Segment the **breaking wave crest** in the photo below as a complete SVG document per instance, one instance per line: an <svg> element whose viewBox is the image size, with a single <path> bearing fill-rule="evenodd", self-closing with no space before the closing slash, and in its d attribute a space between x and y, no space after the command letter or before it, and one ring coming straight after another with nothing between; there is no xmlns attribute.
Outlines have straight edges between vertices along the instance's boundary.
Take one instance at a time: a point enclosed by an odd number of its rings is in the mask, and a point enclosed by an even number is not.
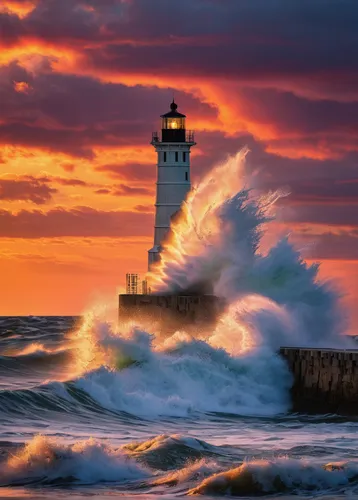
<svg viewBox="0 0 358 500"><path fill-rule="evenodd" d="M172 435L160 435L146 441L134 442L123 446L123 450L130 456L138 460L153 469L167 470L179 467L185 465L189 462L202 463L209 459L214 460L214 458L222 455L222 450L218 447L201 440L191 437L178 434ZM162 483L166 481L161 478Z"/></svg>
<svg viewBox="0 0 358 500"><path fill-rule="evenodd" d="M44 436L37 436L20 451L9 458L4 463L0 464L0 485L53 484L66 484L70 483L93 484L103 481L125 481L149 477L148 471L127 457L120 449L116 449L92 439L70 445L66 445Z"/></svg>
<svg viewBox="0 0 358 500"><path fill-rule="evenodd" d="M71 354L69 350L65 349L61 349L56 351L42 350L38 350L31 352L25 352L20 354L16 353L0 355L0 372L8 370L10 368L14 371L22 371L28 369L39 371L50 370L54 368L54 367L61 368L61 366L65 367L67 363L71 361Z"/></svg>
<svg viewBox="0 0 358 500"><path fill-rule="evenodd" d="M283 458L272 460L259 460L245 462L238 467L224 472L214 474L205 479L197 486L189 491L189 495L216 495L249 496L289 493L294 494L313 492L327 492L343 488L358 481L358 463L331 463L323 466L306 461L301 461Z"/></svg>
<svg viewBox="0 0 358 500"><path fill-rule="evenodd" d="M8 454L0 463L0 486L41 485L51 485L64 486L75 484L85 485L112 482L118 484L131 483L132 488L167 486L190 496L201 495L216 495L246 497L275 494L340 493L347 491L355 491L358 485L358 461L320 464L312 460L303 459L299 460L283 457L254 460L235 459L238 463L237 467L225 470L222 460L228 451L192 437L177 435L161 435L142 442L135 442L116 447L105 444L93 439L66 444L44 436L36 436L24 446L16 451ZM232 459L226 458L226 463L232 463Z"/></svg>
<svg viewBox="0 0 358 500"><path fill-rule="evenodd" d="M270 349L264 346L241 354L239 331L227 331L225 348L221 347L220 325L206 341L194 338L183 332L179 332L159 343L153 335L133 327L124 334L120 334L109 324L93 316L90 328L83 333L91 339L91 349L83 350L86 358L91 360L82 373L69 382L55 382L43 384L26 390L0 391L3 411L9 414L27 414L29 407L38 414L43 410L68 413L82 411L124 412L144 418L153 418L163 416L187 416L198 412L207 413L215 412L245 415L274 415L288 410L291 379L284 361ZM231 340L234 344L230 353Z"/></svg>
<svg viewBox="0 0 358 500"><path fill-rule="evenodd" d="M8 355L19 357L27 356L42 357L48 354L53 354L62 353L66 351L67 349L63 347L59 347L55 348L56 347L49 348L40 343L36 342L32 343L21 349L9 351L5 354Z"/></svg>
<svg viewBox="0 0 358 500"><path fill-rule="evenodd" d="M134 327L124 337L114 332L109 324L99 323L94 324L91 331L96 340L98 356L94 356L95 363L101 359L100 365L76 380L75 386L84 391L105 408L122 411L150 418L162 415L175 416L184 416L197 412L221 412L248 415L273 415L287 410L289 403L289 390L291 383L291 378L283 360L269 349L265 347L246 353L229 353L229 340L225 349L219 346L218 333L212 337L217 345L211 345L210 338L205 341L196 339L184 333L179 332L159 343L149 334ZM239 338L234 346L238 348Z"/></svg>

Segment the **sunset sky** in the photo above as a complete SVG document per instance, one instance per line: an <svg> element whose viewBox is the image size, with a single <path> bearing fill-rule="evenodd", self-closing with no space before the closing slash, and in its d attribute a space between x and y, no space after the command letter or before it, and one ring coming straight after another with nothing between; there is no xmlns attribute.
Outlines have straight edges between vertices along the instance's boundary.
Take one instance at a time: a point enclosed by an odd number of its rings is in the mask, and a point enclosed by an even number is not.
<svg viewBox="0 0 358 500"><path fill-rule="evenodd" d="M322 260L321 277L338 277L352 315L351 333L358 331L358 1L349 0L1 0L0 5L0 314L78 314L94 301L114 294L124 283L125 271L146 271L147 250L152 244L155 185L155 152L150 145L151 133L159 127L159 115L168 111L173 92L180 110L188 116L188 128L196 130L197 145L192 152L192 178L194 183L216 163L247 144L251 150L247 166L255 171L260 188L290 187L291 194L281 216L309 260Z"/></svg>

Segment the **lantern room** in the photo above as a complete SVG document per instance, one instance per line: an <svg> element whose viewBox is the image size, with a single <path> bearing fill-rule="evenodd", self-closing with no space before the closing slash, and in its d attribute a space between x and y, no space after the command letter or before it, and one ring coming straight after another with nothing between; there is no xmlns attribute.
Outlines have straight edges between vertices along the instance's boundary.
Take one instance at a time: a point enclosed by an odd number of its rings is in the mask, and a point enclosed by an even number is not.
<svg viewBox="0 0 358 500"><path fill-rule="evenodd" d="M170 106L171 110L167 113L161 116L162 120L162 142L186 142L185 122L186 116L182 114L177 111L177 104L173 101Z"/></svg>

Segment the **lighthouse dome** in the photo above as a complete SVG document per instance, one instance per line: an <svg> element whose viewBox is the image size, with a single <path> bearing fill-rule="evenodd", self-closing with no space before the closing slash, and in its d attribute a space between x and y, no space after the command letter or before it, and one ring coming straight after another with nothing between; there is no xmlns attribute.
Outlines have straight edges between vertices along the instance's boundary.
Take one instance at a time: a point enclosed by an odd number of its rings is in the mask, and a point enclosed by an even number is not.
<svg viewBox="0 0 358 500"><path fill-rule="evenodd" d="M170 111L162 116L161 114L162 122L162 137L164 142L185 142L185 121L186 117L184 114L177 112L178 107L173 98L172 104L171 102L170 107Z"/></svg>

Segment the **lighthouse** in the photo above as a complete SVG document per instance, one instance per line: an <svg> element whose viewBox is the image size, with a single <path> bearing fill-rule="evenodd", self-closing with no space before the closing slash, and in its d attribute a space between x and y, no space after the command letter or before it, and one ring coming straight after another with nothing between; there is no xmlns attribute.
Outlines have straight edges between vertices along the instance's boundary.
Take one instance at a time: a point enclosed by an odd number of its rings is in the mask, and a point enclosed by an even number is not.
<svg viewBox="0 0 358 500"><path fill-rule="evenodd" d="M190 174L190 157L191 147L195 145L194 136L194 131L186 131L186 116L178 112L178 107L173 98L169 113L161 115L161 134L153 131L151 143L155 149L157 154L157 171L154 238L154 245L148 252L148 270L150 271L153 264L160 260L161 244L166 236L170 227L171 218L179 209L191 187Z"/></svg>

